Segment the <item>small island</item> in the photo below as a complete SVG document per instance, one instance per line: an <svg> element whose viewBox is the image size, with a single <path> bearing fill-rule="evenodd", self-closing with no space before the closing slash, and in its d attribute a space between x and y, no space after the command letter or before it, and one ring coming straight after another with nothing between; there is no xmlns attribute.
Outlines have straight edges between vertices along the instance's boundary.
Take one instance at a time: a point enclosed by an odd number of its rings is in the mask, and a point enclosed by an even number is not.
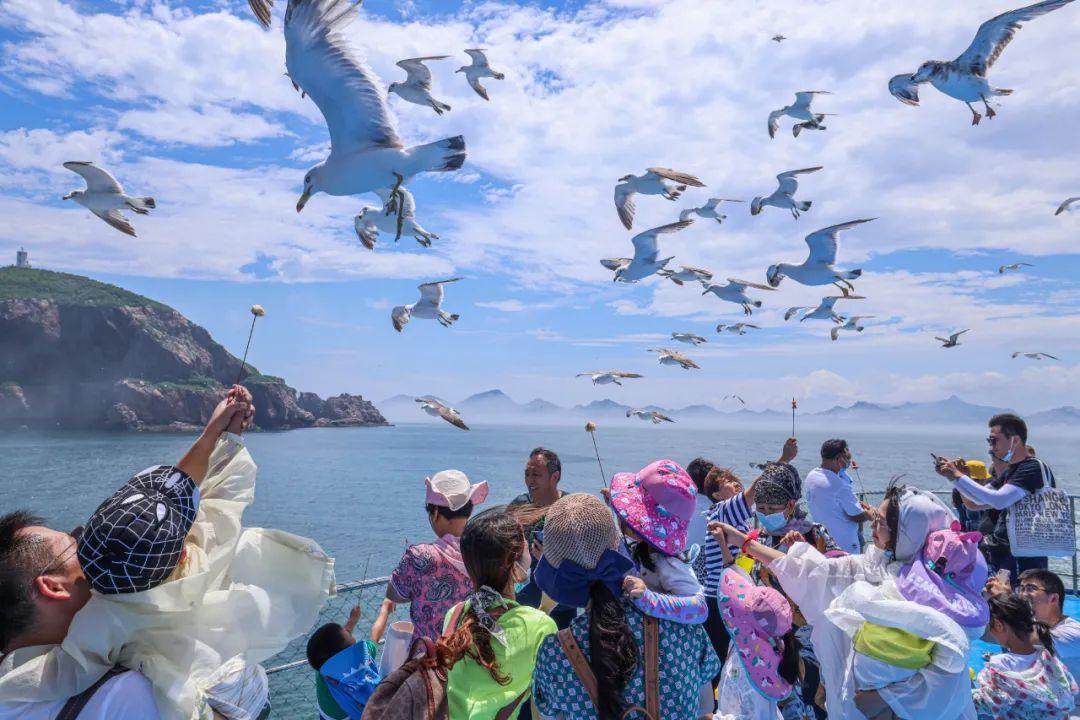
<svg viewBox="0 0 1080 720"><path fill-rule="evenodd" d="M119 287L76 275L31 268L22 252L16 266L0 267L0 428L12 428L145 431L187 431L203 426L224 391L241 374L241 361L215 342L208 332L168 306ZM343 394L325 399L313 393L297 391L279 377L263 374L248 364L241 382L252 391L257 409L255 424L261 430L280 430L309 427L384 426L389 424L376 407L358 395Z"/></svg>

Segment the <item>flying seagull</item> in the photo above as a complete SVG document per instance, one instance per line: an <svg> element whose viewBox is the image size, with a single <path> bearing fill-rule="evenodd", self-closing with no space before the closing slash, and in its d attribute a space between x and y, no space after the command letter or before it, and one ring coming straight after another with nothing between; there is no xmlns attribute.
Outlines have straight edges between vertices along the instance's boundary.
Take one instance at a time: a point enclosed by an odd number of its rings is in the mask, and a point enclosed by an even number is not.
<svg viewBox="0 0 1080 720"><path fill-rule="evenodd" d="M693 221L687 220L672 223L651 229L635 235L631 240L634 247L634 255L629 265L616 269L613 280L620 282L636 282L652 275L663 269L674 256L658 259L659 252L658 241L659 235L677 232L691 225Z"/></svg>
<svg viewBox="0 0 1080 720"><path fill-rule="evenodd" d="M902 74L893 77L888 84L890 92L904 104L919 106L918 85L929 82L942 93L966 103L973 115L972 125L977 125L982 117L972 106L972 102L983 102L988 119L997 115L989 104L988 97L1010 95L1013 90L991 87L986 74L1024 23L1069 4L1073 0L1045 0L1022 8L1003 13L983 23L968 48L953 61L926 61L913 75Z"/></svg>
<svg viewBox="0 0 1080 720"><path fill-rule="evenodd" d="M1023 262L1018 262L1016 263L1008 264L999 266L998 270L999 274L1003 274L1007 271L1013 271L1018 270L1022 267L1034 267L1031 264Z"/></svg>
<svg viewBox="0 0 1080 720"><path fill-rule="evenodd" d="M147 215L150 209L156 208L155 200L151 197L136 197L126 195L122 186L110 173L89 161L70 161L63 163L64 167L79 174L86 181L86 188L82 190L74 190L63 196L63 200L74 200L113 227L130 236L136 236L135 229L127 218L122 214L121 210L128 209L140 215Z"/></svg>
<svg viewBox="0 0 1080 720"><path fill-rule="evenodd" d="M315 102L326 121L331 143L329 156L305 174L302 193L296 205L297 212L302 211L311 196L320 192L338 196L355 195L391 187L391 210L402 215L404 202L399 192L400 186L419 173L452 171L461 167L465 159L465 143L461 135L410 148L403 146L375 75L349 45L344 29L356 14L353 0L289 0L285 21L286 67L290 79Z"/></svg>
<svg viewBox="0 0 1080 720"><path fill-rule="evenodd" d="M732 278L728 278L725 286L705 281L701 283L704 288L703 295L711 293L722 300L742 305L745 315L751 315L754 308L760 308L763 303L759 300L754 300L747 295L746 290L752 288L763 290L774 291L775 289L770 286Z"/></svg>
<svg viewBox="0 0 1080 720"><path fill-rule="evenodd" d="M682 332L672 332L671 337L676 341L697 346L708 341L703 337L692 333Z"/></svg>
<svg viewBox="0 0 1080 720"><path fill-rule="evenodd" d="M430 107L439 115L451 110L451 106L436 99L431 95L432 85L432 72L424 63L430 61L446 59L451 56L443 55L412 58L399 61L395 64L407 72L406 81L390 83L387 93L395 93L403 99L414 104Z"/></svg>
<svg viewBox="0 0 1080 720"><path fill-rule="evenodd" d="M431 396L423 396L415 399L416 403L421 403L421 409L431 416L439 417L451 424L463 430L469 430L468 427L461 418L459 412L455 409L444 404L437 399Z"/></svg>
<svg viewBox="0 0 1080 720"><path fill-rule="evenodd" d="M805 241L809 249L809 256L801 265L778 263L770 266L767 272L768 285L777 288L784 277L789 277L796 282L810 286L833 284L842 289L845 286L851 290L855 290L850 281L859 278L862 273L861 269L847 271L837 270L834 266L837 259L840 232L875 219L871 218L846 222L818 230L806 236Z"/></svg>
<svg viewBox="0 0 1080 720"><path fill-rule="evenodd" d="M1037 352L1019 352L1012 352L1012 358L1015 359L1021 356L1035 360L1050 359L1060 361L1060 358L1047 353Z"/></svg>
<svg viewBox="0 0 1080 720"><path fill-rule="evenodd" d="M484 50L480 49L468 49L464 51L471 57L471 64L460 68L455 72L464 72L469 84L479 96L486 100L490 99L486 88L480 84L479 79L489 77L498 80L503 80L505 76L503 73L494 71L490 66Z"/></svg>
<svg viewBox="0 0 1080 720"><path fill-rule="evenodd" d="M599 261L603 267L614 272L627 267L632 262L632 258L604 258Z"/></svg>
<svg viewBox="0 0 1080 720"><path fill-rule="evenodd" d="M399 190L402 201L402 212L399 216L389 206L390 192L388 188L375 191L386 201L383 207L364 206L354 220L354 228L361 243L369 250L373 250L380 231L400 238L401 233L412 236L421 246L430 247L433 239L438 239L438 235L427 231L415 221L415 200L411 192L404 188Z"/></svg>
<svg viewBox="0 0 1080 720"><path fill-rule="evenodd" d="M822 123L827 114L823 113L817 113L811 110L811 105L816 95L827 94L833 94L828 91L814 90L810 91L800 91L795 94L795 102L770 113L768 119L768 131L770 138L774 138L779 127L779 119L784 115L800 121L793 126L792 130L793 136L798 137L803 129L825 130L826 128Z"/></svg>
<svg viewBox="0 0 1080 720"><path fill-rule="evenodd" d="M627 418L635 416L644 421L650 421L654 424L659 424L662 422L675 422L673 419L655 410L637 409L628 409L626 413Z"/></svg>
<svg viewBox="0 0 1080 720"><path fill-rule="evenodd" d="M771 40L780 43L788 38L781 34L777 34L771 38Z"/></svg>
<svg viewBox="0 0 1080 720"><path fill-rule="evenodd" d="M706 281L711 280L713 274L709 271L703 269L690 266L680 266L681 270L673 271L666 269L658 270L657 274L670 280L681 287L685 282Z"/></svg>
<svg viewBox="0 0 1080 720"><path fill-rule="evenodd" d="M876 316L852 316L847 318L843 325L834 326L830 331L831 338L834 342L837 340L840 332L846 330L853 330L860 333L866 328L860 321L867 319L871 319Z"/></svg>
<svg viewBox="0 0 1080 720"><path fill-rule="evenodd" d="M688 220L690 216L695 214L702 218L715 219L719 225L727 216L721 213L718 208L719 204L725 202L744 202L743 200L716 198L710 198L703 206L685 209L680 212L679 220Z"/></svg>
<svg viewBox="0 0 1080 720"><path fill-rule="evenodd" d="M797 175L813 173L821 170L823 166L814 167L787 171L777 175L778 187L772 194L766 197L759 196L754 198L751 204L751 215L759 215L767 204L782 209L789 209L794 218L798 218L801 212L809 211L812 201L795 201L794 195L798 188Z"/></svg>
<svg viewBox="0 0 1080 720"><path fill-rule="evenodd" d="M394 327L400 333L411 317L425 319L434 319L447 328L461 317L457 314L448 314L441 309L444 293L443 285L463 279L459 277L440 281L425 283L418 286L420 293L420 299L414 304L394 307L391 314Z"/></svg>
<svg viewBox="0 0 1080 720"><path fill-rule="evenodd" d="M808 320L830 320L836 323L843 323L844 319L834 312L834 307L836 302L841 299L866 299L862 296L844 294L840 296L827 296L822 298L820 303L817 307L812 309L801 317L800 322Z"/></svg>
<svg viewBox="0 0 1080 720"><path fill-rule="evenodd" d="M640 176L629 174L621 177L614 191L614 201L619 217L626 229L632 229L635 210L635 194L658 195L672 201L676 200L688 186L704 187L703 183L695 176L666 168L653 167L647 169L646 173Z"/></svg>
<svg viewBox="0 0 1080 720"><path fill-rule="evenodd" d="M746 404L744 399L740 396L736 394L730 394L724 396L722 400L723 401L730 399L734 399L741 403L742 405Z"/></svg>
<svg viewBox="0 0 1080 720"><path fill-rule="evenodd" d="M728 332L742 336L747 334L746 329L760 329L760 326L742 322L728 325L722 324L718 324L716 327L716 333Z"/></svg>
<svg viewBox="0 0 1080 720"><path fill-rule="evenodd" d="M636 373L630 373L618 371L591 371L577 374L576 377L581 377L585 376L590 377L594 385L615 384L621 386L620 379L636 379L644 376Z"/></svg>
<svg viewBox="0 0 1080 720"><path fill-rule="evenodd" d="M784 320L787 321L796 314L802 311L807 311L813 309L808 306L795 306L787 309L784 316Z"/></svg>
<svg viewBox="0 0 1080 720"><path fill-rule="evenodd" d="M969 329L965 329L951 334L948 338L935 337L935 339L943 343L942 348L946 349L955 347L959 345L959 336L969 331Z"/></svg>
<svg viewBox="0 0 1080 720"><path fill-rule="evenodd" d="M1080 201L1080 196L1074 196L1076 197L1071 197L1062 202L1055 212L1055 216L1063 213L1067 211L1067 210L1071 212L1071 206L1079 201Z"/></svg>
<svg viewBox="0 0 1080 720"><path fill-rule="evenodd" d="M663 365L677 365L685 369L700 369L700 366L688 357L679 352L664 348L651 348L646 351L658 353L659 357L659 363Z"/></svg>

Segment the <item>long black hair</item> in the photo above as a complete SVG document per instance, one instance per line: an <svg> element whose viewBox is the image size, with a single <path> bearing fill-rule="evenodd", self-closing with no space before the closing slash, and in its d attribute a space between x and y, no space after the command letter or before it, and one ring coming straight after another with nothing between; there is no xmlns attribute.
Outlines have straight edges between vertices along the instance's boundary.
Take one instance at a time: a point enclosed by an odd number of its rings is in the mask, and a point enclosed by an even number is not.
<svg viewBox="0 0 1080 720"><path fill-rule="evenodd" d="M783 643L783 650L778 667L778 675L794 686L800 678L800 652L801 646L795 634L795 629L793 626L781 639Z"/></svg>
<svg viewBox="0 0 1080 720"><path fill-rule="evenodd" d="M1048 625L1035 620L1034 611L1029 601L1022 596L1012 593L1007 593L991 597L988 601L991 619L999 620L1012 630L1018 637L1027 638L1034 631L1037 635L1039 642L1051 655L1055 655L1053 639Z"/></svg>
<svg viewBox="0 0 1080 720"><path fill-rule="evenodd" d="M619 720L627 708L623 693L637 669L639 658L637 642L626 620L625 608L620 599L614 596L603 582L594 582L590 589L590 603L588 608L590 656L589 663L597 681L597 694L600 705L597 709L598 720Z"/></svg>

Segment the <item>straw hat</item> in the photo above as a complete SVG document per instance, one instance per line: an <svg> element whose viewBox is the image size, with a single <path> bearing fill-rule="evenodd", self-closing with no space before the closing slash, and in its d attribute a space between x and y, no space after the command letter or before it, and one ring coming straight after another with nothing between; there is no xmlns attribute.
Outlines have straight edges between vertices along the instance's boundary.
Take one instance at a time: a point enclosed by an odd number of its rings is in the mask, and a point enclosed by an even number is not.
<svg viewBox="0 0 1080 720"><path fill-rule="evenodd" d="M570 560L585 569L595 569L605 551L618 549L621 536L606 505L597 497L584 493L573 493L562 497L553 504L548 511L544 531L544 557L554 568L558 568L565 560Z"/></svg>

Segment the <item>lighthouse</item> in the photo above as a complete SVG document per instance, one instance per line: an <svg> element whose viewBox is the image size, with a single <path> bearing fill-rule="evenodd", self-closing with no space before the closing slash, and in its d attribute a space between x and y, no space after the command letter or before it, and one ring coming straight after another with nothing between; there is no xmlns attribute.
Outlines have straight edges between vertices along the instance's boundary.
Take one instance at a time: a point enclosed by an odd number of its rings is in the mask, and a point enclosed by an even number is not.
<svg viewBox="0 0 1080 720"><path fill-rule="evenodd" d="M16 268L31 268L28 258L28 253L24 248L20 248L17 252L16 259Z"/></svg>

